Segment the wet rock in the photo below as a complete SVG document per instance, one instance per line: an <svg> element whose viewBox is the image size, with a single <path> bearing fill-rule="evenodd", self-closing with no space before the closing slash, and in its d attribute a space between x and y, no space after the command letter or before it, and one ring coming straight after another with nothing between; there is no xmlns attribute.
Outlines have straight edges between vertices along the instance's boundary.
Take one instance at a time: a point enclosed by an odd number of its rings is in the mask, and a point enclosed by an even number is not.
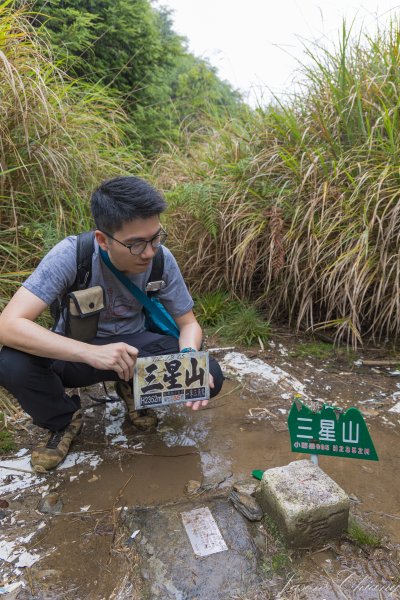
<svg viewBox="0 0 400 600"><path fill-rule="evenodd" d="M256 500L250 495L232 490L229 497L236 509L245 516L248 520L253 521L257 521L262 519L263 512L260 506Z"/></svg>
<svg viewBox="0 0 400 600"><path fill-rule="evenodd" d="M202 489L205 491L215 490L229 485L228 481L230 480L233 474L231 470L230 470L225 466L218 464L218 468L212 470L208 473L204 475L202 485Z"/></svg>
<svg viewBox="0 0 400 600"><path fill-rule="evenodd" d="M7 516L7 512L5 510L1 510L0 508L0 521L6 517Z"/></svg>
<svg viewBox="0 0 400 600"><path fill-rule="evenodd" d="M351 494L350 493L349 498L352 502L358 503L362 502L358 499L358 497L353 494Z"/></svg>
<svg viewBox="0 0 400 600"><path fill-rule="evenodd" d="M185 494L191 496L195 495L201 491L201 484L199 481L193 480L189 480L185 486Z"/></svg>
<svg viewBox="0 0 400 600"><path fill-rule="evenodd" d="M252 479L248 479L250 480L245 480L236 482L233 486L233 490L234 490L239 493L246 494L250 496L254 496L254 495L257 491L259 488L260 484Z"/></svg>
<svg viewBox="0 0 400 600"><path fill-rule="evenodd" d="M40 500L38 504L38 510L43 513L50 514L54 514L62 511L63 503L58 493L53 492L49 494Z"/></svg>
<svg viewBox="0 0 400 600"><path fill-rule="evenodd" d="M204 507L204 502L202 498L198 505L192 501L170 506L141 509L126 509L122 515L123 521L129 531L140 529L142 535L137 537L135 547L140 557L140 567L141 575L146 578L144 596L153 600L226 600L230 598L247 597L250 588L260 585L260 576L257 566L258 550L252 539L245 520L224 498L207 501L207 505L215 521L228 549L205 557L196 556L182 520L182 513L192 511L194 507ZM204 541L203 531L198 531Z"/></svg>

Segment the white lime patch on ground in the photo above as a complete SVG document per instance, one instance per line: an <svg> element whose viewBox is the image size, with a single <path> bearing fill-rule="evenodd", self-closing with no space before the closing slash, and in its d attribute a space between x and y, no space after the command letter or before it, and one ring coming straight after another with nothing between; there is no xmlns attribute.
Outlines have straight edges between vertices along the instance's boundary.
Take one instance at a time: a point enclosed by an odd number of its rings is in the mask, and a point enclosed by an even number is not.
<svg viewBox="0 0 400 600"><path fill-rule="evenodd" d="M286 392L289 386L295 392L305 395L305 388L304 384L279 367L270 365L260 359L250 359L243 354L235 352L230 352L226 354L221 362L222 368L236 375L240 379L247 375L264 380L266 384L278 386L284 388Z"/></svg>
<svg viewBox="0 0 400 600"><path fill-rule="evenodd" d="M11 592L15 592L18 588L23 587L24 587L24 583L19 581L20 582L15 582L8 584L3 585L5 586L0 587L0 594L5 594L9 595Z"/></svg>
<svg viewBox="0 0 400 600"><path fill-rule="evenodd" d="M35 473L32 468L30 462L30 454L25 454L25 456L20 456L22 451L20 451L17 457L6 460L2 460L0 463L0 485L2 495L13 493L19 490L31 487L42 483L42 478Z"/></svg>
<svg viewBox="0 0 400 600"><path fill-rule="evenodd" d="M105 431L105 435L110 439L110 443L113 445L117 444L123 447L128 447L128 443L127 436L123 432L122 426L125 419L125 403L121 401L119 402L106 403L105 412L105 420L106 424ZM110 413L116 409L119 411L116 415Z"/></svg>
<svg viewBox="0 0 400 600"><path fill-rule="evenodd" d="M82 464L88 464L91 468L95 468L101 463L103 459L97 454L92 452L75 452L68 454L66 458L62 464L56 470L66 469Z"/></svg>
<svg viewBox="0 0 400 600"><path fill-rule="evenodd" d="M43 488L43 477L47 474L37 474L33 469L30 463L30 454L27 449L23 449L13 458L0 461L0 482L1 492L3 495L13 493L17 491L38 485L42 486L38 491L42 492L47 490L47 486ZM88 464L92 469L96 468L103 459L97 454L90 452L76 452L68 454L63 463L56 470L67 469L80 464ZM24 450L24 456L21 455Z"/></svg>
<svg viewBox="0 0 400 600"><path fill-rule="evenodd" d="M15 452L14 458L25 456L29 451L27 448L21 448L16 454Z"/></svg>
<svg viewBox="0 0 400 600"><path fill-rule="evenodd" d="M393 407L389 409L389 412L398 413L400 414L400 402L399 402L393 406Z"/></svg>
<svg viewBox="0 0 400 600"><path fill-rule="evenodd" d="M278 351L281 356L288 356L289 354L289 352L287 348L286 348L281 344L279 344L279 346Z"/></svg>
<svg viewBox="0 0 400 600"><path fill-rule="evenodd" d="M34 552L27 551L24 545L30 542L36 532L35 531L23 537L21 537L11 541L7 540L3 537L1 538L0 551L0 559L13 564L17 567L21 568L24 567L29 567L41 558L41 556Z"/></svg>

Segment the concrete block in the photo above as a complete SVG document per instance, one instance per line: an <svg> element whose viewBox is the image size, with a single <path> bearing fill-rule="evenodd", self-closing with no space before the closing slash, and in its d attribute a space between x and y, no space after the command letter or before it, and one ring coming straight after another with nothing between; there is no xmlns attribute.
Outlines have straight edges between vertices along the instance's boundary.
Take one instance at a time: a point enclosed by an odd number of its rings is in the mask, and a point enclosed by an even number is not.
<svg viewBox="0 0 400 600"><path fill-rule="evenodd" d="M316 465L307 460L293 461L286 466L270 469L264 472L257 498L265 513L271 516L278 526L288 545L292 547L315 547L340 536L343 530L347 528L349 511L349 499L346 493L326 474Z"/></svg>

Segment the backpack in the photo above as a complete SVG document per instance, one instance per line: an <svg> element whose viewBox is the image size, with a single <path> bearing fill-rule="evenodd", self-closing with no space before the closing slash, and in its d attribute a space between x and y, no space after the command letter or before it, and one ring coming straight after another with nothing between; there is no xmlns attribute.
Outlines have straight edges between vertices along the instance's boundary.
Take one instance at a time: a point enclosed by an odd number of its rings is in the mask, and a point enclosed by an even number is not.
<svg viewBox="0 0 400 600"><path fill-rule="evenodd" d="M77 245L76 258L77 272L75 280L71 286L65 292L61 299L53 301L50 305L50 312L54 322L52 329L54 331L61 316L66 309L69 295L72 292L86 289L91 279L92 267L92 258L94 250L94 242L95 236L94 231L86 231L77 235ZM158 293L159 288L154 285L152 290L151 282L161 281L164 269L164 253L162 251L155 253L151 273L147 285L146 294L151 297Z"/></svg>

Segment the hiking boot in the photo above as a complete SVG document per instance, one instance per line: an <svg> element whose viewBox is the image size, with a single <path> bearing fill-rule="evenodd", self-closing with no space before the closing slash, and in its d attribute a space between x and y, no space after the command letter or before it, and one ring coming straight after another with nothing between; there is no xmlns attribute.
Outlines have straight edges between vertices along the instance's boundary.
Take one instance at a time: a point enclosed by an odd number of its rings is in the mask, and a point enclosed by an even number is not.
<svg viewBox="0 0 400 600"><path fill-rule="evenodd" d="M33 468L36 472L43 473L55 468L64 460L68 453L71 444L74 439L81 431L83 423L83 416L81 410L77 410L73 415L71 423L62 430L52 432L46 445L37 447L32 451L31 458L31 463Z"/></svg>
<svg viewBox="0 0 400 600"><path fill-rule="evenodd" d="M134 401L131 385L129 383L118 381L116 384L115 389L117 394L126 404L130 421L136 428L142 431L153 431L156 429L158 422L158 418L156 412L152 409L135 410Z"/></svg>

